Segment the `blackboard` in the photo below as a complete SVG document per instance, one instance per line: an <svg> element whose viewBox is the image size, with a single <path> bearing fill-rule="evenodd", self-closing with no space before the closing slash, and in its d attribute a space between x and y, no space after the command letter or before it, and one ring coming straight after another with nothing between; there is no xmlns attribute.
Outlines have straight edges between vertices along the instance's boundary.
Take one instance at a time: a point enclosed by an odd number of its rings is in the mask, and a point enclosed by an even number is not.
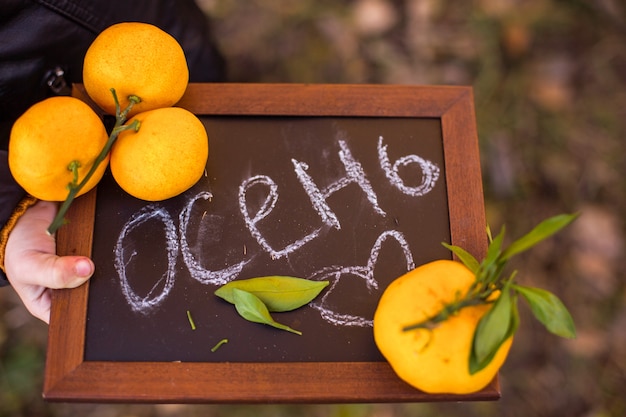
<svg viewBox="0 0 626 417"><path fill-rule="evenodd" d="M400 382L373 344L371 321L379 295L392 280L420 264L452 256L440 242L460 244L479 257L485 252L484 213L471 88L458 87L318 85L192 84L179 104L199 115L209 134L209 159L204 176L194 187L174 199L151 203L128 196L107 174L96 190L77 200L58 238L58 253L86 253L93 257L98 269L88 284L78 289L54 291L44 395L48 400L188 402L337 402L493 399L499 396L497 379L481 392L465 396L427 395ZM267 275L286 275L331 282L311 305L275 317L304 333L300 336L242 320L231 305L212 294L221 285L229 281ZM214 352L211 348L223 339L229 341ZM74 95L85 97L79 85Z"/></svg>

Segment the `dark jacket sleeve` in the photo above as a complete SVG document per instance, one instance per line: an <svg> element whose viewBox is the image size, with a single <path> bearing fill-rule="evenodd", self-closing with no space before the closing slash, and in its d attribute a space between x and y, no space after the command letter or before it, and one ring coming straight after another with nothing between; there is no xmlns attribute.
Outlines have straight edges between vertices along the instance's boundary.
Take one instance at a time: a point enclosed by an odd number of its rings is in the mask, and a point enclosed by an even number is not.
<svg viewBox="0 0 626 417"><path fill-rule="evenodd" d="M7 165L7 152L0 149L0 224L4 225L12 214L13 210L26 193L14 182ZM8 284L5 274L4 274L0 268L0 286L4 286Z"/></svg>
<svg viewBox="0 0 626 417"><path fill-rule="evenodd" d="M51 95L67 94L69 84L82 82L82 62L87 49L97 34L112 24L127 21L137 21L154 24L169 33L178 40L185 52L189 67L191 82L209 82L224 81L224 62L212 38L208 19L193 0L96 0L85 2L61 0L1 0L0 5L0 87L0 195L0 228L4 226L16 204L24 196L24 192L13 180L8 169L6 155L10 130L14 120L33 104ZM0 286L7 283L0 269Z"/></svg>

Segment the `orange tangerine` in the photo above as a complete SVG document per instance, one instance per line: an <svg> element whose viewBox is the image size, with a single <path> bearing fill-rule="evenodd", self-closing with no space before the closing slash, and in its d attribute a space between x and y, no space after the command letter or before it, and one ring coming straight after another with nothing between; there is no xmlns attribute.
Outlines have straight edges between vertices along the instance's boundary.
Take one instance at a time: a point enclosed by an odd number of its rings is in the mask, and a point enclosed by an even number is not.
<svg viewBox="0 0 626 417"><path fill-rule="evenodd" d="M507 357L512 341L512 337L504 342L489 365L474 374L469 373L469 360L473 337L479 320L492 306L482 305L466 307L431 329L422 329L403 331L403 327L424 321L438 313L445 304L453 302L458 295L465 294L475 279L474 274L460 262L448 260L439 260L418 267L392 282L383 293L374 316L374 332L375 342L398 376L411 385L427 393L442 393L465 394L481 390L491 382Z"/></svg>
<svg viewBox="0 0 626 417"><path fill-rule="evenodd" d="M83 83L88 94L102 109L111 114L115 114L115 104L110 90L115 88L122 110L129 105L128 96L133 95L140 97L142 101L133 108L130 115L153 109L172 106L181 98L187 87L189 75L187 63L182 47L170 34L151 24L135 22L126 22L112 25L99 34L89 47L84 59L83 74Z"/></svg>
<svg viewBox="0 0 626 417"><path fill-rule="evenodd" d="M128 130L121 133L112 147L110 164L112 175L121 188L135 197L149 201L158 201L173 197L185 191L196 183L204 173L208 156L208 138L204 125L193 113L178 107L166 107L139 113L127 122L131 124L137 119L140 123L139 131Z"/></svg>
<svg viewBox="0 0 626 417"><path fill-rule="evenodd" d="M52 201L64 201L68 194L68 185L74 181L78 183L83 179L108 140L108 135L100 118L90 107L81 100L71 97L51 97L35 104L19 117L12 127L9 144L8 157L9 168L16 181L30 194L38 199ZM98 183L105 171L108 161L108 156L87 183L77 195L84 194ZM74 162L77 167L76 179L69 165Z"/></svg>

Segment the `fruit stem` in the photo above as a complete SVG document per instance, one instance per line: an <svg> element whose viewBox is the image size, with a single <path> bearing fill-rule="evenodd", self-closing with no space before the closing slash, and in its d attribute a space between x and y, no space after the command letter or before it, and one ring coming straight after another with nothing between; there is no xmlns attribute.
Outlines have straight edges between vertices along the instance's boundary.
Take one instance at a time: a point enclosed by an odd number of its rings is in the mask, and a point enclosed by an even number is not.
<svg viewBox="0 0 626 417"><path fill-rule="evenodd" d="M118 98L114 88L110 88L112 93L116 108L116 122L110 134L108 139L100 153L96 157L90 169L81 182L77 184L78 176L78 168L81 164L77 161L72 161L68 167L69 170L73 172L74 178L72 182L68 184L68 195L60 207L58 212L47 230L48 234L53 235L62 225L66 223L65 216L71 204L80 190L86 185L96 171L98 167L106 158L112 146L121 132L128 130L139 130L140 124L138 120L128 125L124 125L127 117L133 106L142 101L138 96L132 95L128 96L129 104L125 109L121 110Z"/></svg>
<svg viewBox="0 0 626 417"><path fill-rule="evenodd" d="M507 281L500 277L503 267L506 262L499 258L492 267L485 267L484 262L476 273L476 278L470 287L467 293L462 298L457 295L456 299L448 304L444 304L441 310L436 314L420 322L402 327L402 331L410 331L422 328L432 329L437 327L438 324L446 320L451 316L457 314L464 308L472 306L493 304L494 300L490 299L495 292L501 290ZM514 272L509 279L510 280L515 276L516 272Z"/></svg>
<svg viewBox="0 0 626 417"><path fill-rule="evenodd" d="M433 329L450 317L456 314L465 307L488 304L493 302L487 300L493 291L475 291L470 290L465 297L456 299L456 300L448 304L444 304L441 310L436 314L420 322L405 326L402 329L403 332L416 330L419 329Z"/></svg>

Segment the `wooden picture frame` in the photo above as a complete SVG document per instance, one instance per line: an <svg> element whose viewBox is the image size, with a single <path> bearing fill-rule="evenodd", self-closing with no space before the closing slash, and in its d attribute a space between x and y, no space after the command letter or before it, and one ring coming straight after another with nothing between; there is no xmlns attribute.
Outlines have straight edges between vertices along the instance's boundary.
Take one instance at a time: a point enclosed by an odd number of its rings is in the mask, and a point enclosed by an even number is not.
<svg viewBox="0 0 626 417"><path fill-rule="evenodd" d="M412 388L399 379L386 362L276 363L122 362L86 361L84 353L89 287L89 283L78 288L53 292L43 396L48 401L184 403L335 403L494 400L500 397L498 378L481 391L466 395L428 394ZM191 84L178 105L198 114L252 116L324 116L435 118L440 120L442 129L451 241L478 257L485 255L487 244L482 184L472 89L468 87L445 87L373 85L229 84ZM94 216L96 209L96 192L92 191L74 202L68 214L69 223L58 231L57 250L60 255L91 255ZM73 94L88 101L83 89L77 85Z"/></svg>

